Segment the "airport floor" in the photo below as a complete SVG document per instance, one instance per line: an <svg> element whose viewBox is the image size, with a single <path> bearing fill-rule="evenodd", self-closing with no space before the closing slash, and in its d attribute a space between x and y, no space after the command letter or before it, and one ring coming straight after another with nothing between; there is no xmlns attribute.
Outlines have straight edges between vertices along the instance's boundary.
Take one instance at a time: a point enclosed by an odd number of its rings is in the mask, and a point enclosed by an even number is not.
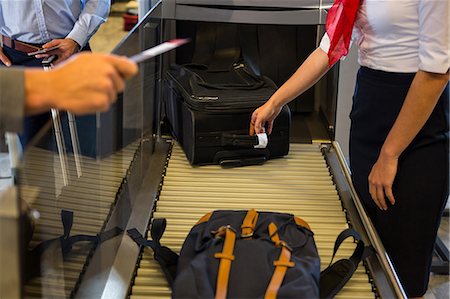
<svg viewBox="0 0 450 299"><path fill-rule="evenodd" d="M111 14L106 23L102 26L91 40L91 46L94 52L100 52L109 53L127 34L127 32L123 31L123 24L122 15L125 10L126 2L116 2L111 9ZM430 279L429 289L425 297L427 299L441 299L450 298L450 285L449 276L431 274ZM12 180L8 178L10 175L9 159L7 153L0 153L0 192L8 186L12 184ZM439 232L439 235L446 245L450 248L450 235L449 218L445 217L442 222Z"/></svg>

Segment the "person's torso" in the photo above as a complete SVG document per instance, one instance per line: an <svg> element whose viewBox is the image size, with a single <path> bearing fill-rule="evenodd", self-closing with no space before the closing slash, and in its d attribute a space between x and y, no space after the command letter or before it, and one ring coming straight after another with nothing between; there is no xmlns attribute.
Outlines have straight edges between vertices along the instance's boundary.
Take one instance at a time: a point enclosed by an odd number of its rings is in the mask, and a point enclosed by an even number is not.
<svg viewBox="0 0 450 299"><path fill-rule="evenodd" d="M362 0L355 24L354 38L359 47L359 62L361 65L385 71L402 72L417 72L419 63L419 0Z"/></svg>
<svg viewBox="0 0 450 299"><path fill-rule="evenodd" d="M82 10L82 1L78 0L10 0L0 2L0 14L1 34L5 35L14 39L29 43L42 44L56 38L64 38L72 29Z"/></svg>

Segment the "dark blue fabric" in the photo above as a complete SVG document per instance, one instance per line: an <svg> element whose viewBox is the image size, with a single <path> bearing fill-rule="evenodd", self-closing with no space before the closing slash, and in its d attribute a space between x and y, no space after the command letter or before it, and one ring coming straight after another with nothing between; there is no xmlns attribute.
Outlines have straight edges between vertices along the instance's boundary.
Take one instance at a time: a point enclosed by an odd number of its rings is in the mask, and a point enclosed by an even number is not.
<svg viewBox="0 0 450 299"><path fill-rule="evenodd" d="M427 290L433 249L441 216L447 200L449 191L449 87L447 86L432 114L421 131L400 157L397 175L392 189L397 202L386 211L378 209L371 198L368 188L368 176L377 159L382 146L399 113L415 74L390 73L362 67L358 73L351 114L350 151L350 160L353 182L364 203L365 207L379 234L388 253L392 259L408 297L422 296Z"/></svg>
<svg viewBox="0 0 450 299"><path fill-rule="evenodd" d="M269 235L268 226L272 222L278 227L279 238L287 243L292 249L291 261L295 262L295 266L288 269L277 295L278 298L319 298L320 260L313 237L313 233L309 230L296 224L293 215L277 213L259 212L257 222L251 239L240 239L240 229L247 211L215 211L207 222L196 225L191 230L185 241L181 250L178 264L177 275L173 288L172 298L214 298L215 294L217 274L220 260L213 255L222 251L224 242L223 238L216 238L212 232L221 227L229 225L237 232L233 253L234 257L231 267L227 292L227 298L263 298L274 271L273 262L279 259L281 249L275 246Z"/></svg>

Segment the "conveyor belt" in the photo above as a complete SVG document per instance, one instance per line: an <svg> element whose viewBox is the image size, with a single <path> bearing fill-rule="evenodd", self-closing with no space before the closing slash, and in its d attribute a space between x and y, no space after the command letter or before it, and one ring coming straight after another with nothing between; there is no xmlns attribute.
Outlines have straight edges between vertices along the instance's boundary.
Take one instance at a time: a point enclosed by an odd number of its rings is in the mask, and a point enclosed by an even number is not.
<svg viewBox="0 0 450 299"><path fill-rule="evenodd" d="M82 176L78 177L73 155L67 154L69 177L69 185L62 187L60 160L56 153L37 148L32 149L26 153L21 179L20 193L22 198L34 209L40 213L29 248L33 248L39 242L61 236L63 232L60 214L61 210L73 211L74 218L71 235L80 234L95 235L101 232L106 222L119 193L124 179L137 152L139 143L134 143L104 159L97 160L90 158L82 157ZM75 290L85 267L92 250L92 245L83 242L73 247L68 257L54 273L48 273L43 277L35 277L24 287L25 297L30 298L50 297L55 298L69 298ZM58 255L53 258L58 259Z"/></svg>
<svg viewBox="0 0 450 299"><path fill-rule="evenodd" d="M166 218L168 225L161 243L179 252L184 239L191 228L201 216L210 211L218 209L247 209L254 208L260 211L274 211L292 213L306 220L310 225L314 233L323 268L327 266L330 260L335 239L342 230L348 227L346 217L327 165L318 145L291 144L290 154L286 158L268 161L265 165L230 169L225 169L215 166L191 167L186 160L184 154L178 145L174 145L168 165L154 215L155 218ZM158 265L152 258L153 253L149 249L145 249L138 267L130 295L130 299L159 298L170 298L170 290ZM350 281L336 298L376 298L365 267L361 264ZM351 241L346 241L337 254L336 259L350 256L355 246Z"/></svg>

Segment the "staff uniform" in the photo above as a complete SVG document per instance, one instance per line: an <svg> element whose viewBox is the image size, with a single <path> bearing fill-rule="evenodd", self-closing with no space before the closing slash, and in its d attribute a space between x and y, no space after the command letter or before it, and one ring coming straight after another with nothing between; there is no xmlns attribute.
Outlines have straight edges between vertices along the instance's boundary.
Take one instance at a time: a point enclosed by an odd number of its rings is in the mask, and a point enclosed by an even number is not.
<svg viewBox="0 0 450 299"><path fill-rule="evenodd" d="M351 114L350 151L350 160L353 182L365 205L366 210L371 218L391 259L408 296L415 297L424 295L427 289L433 249L442 213L449 195L449 89L448 84L425 125L399 158L398 170L393 186L393 193L396 199L395 205L389 206L387 211L382 211L376 206L369 193L368 184L368 176L379 155L381 148L399 113L415 75L418 70L443 74L450 68L449 17L449 0L362 0L354 26L353 41L359 48L359 62L361 67L358 73ZM329 38L325 34L320 46L327 53L329 48Z"/></svg>

